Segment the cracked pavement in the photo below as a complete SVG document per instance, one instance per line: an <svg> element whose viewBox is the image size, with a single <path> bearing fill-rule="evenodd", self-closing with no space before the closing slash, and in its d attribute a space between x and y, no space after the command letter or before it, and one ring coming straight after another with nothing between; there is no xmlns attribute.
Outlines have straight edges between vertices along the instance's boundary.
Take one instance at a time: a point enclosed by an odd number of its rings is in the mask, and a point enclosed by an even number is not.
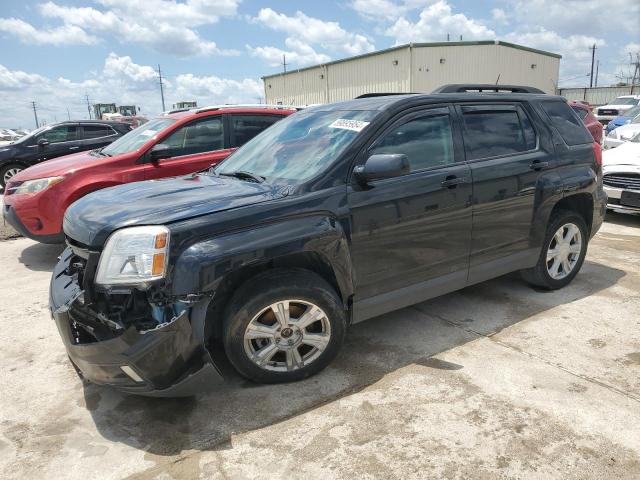
<svg viewBox="0 0 640 480"><path fill-rule="evenodd" d="M80 382L67 359L47 305L49 276L60 248L17 239L0 242L0 324L0 373L3 383L0 398L0 477L7 479L44 478L162 479L175 478L496 478L631 479L640 478L640 217L611 214L591 244L583 270L569 287L552 293L532 290L515 273L352 326L340 357L321 374L296 384L261 386L244 381L223 364L227 382L216 393L185 399L152 399L129 396Z"/></svg>

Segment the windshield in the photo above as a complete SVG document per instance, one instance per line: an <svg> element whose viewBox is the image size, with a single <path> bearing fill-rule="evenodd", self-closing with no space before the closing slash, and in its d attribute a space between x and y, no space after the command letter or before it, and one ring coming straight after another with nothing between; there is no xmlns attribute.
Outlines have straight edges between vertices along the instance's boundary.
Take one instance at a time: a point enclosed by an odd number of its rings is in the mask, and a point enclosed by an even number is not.
<svg viewBox="0 0 640 480"><path fill-rule="evenodd" d="M625 117L629 117L633 118L639 115L640 115L640 105L638 106L636 106L624 112L623 116Z"/></svg>
<svg viewBox="0 0 640 480"><path fill-rule="evenodd" d="M230 174L236 172L248 172L262 177L283 179L298 182L310 178L331 164L357 136L360 131L367 126L376 113L372 111L326 111L310 110L296 113L270 127L242 147L215 168L215 174Z"/></svg>
<svg viewBox="0 0 640 480"><path fill-rule="evenodd" d="M137 150L167 127L176 121L168 118L162 118L150 121L139 127L129 132L104 148L100 151L108 156L113 156L135 151Z"/></svg>
<svg viewBox="0 0 640 480"><path fill-rule="evenodd" d="M639 101L631 97L619 97L608 104L613 105L637 105Z"/></svg>

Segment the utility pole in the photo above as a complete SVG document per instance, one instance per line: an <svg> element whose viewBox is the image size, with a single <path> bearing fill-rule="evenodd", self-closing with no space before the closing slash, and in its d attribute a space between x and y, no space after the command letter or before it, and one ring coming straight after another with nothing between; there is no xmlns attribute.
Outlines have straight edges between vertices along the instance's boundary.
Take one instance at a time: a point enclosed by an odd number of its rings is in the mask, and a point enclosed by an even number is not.
<svg viewBox="0 0 640 480"><path fill-rule="evenodd" d="M71 120L70 115L69 109L67 107L66 111L67 110L68 119L69 121Z"/></svg>
<svg viewBox="0 0 640 480"><path fill-rule="evenodd" d="M88 111L89 119L92 119L91 108L88 94L85 94L85 97Z"/></svg>
<svg viewBox="0 0 640 480"><path fill-rule="evenodd" d="M282 62L284 73L288 72L287 71L286 69L287 65L286 60L286 55L283 54L283 64Z"/></svg>
<svg viewBox="0 0 640 480"><path fill-rule="evenodd" d="M35 101L31 101L34 114L36 129L39 128L39 122L38 120L36 106Z"/></svg>
<svg viewBox="0 0 640 480"><path fill-rule="evenodd" d="M594 64L595 56L596 44L594 44L591 49L592 49L591 72L590 70L590 87L593 87L593 82Z"/></svg>
<svg viewBox="0 0 640 480"><path fill-rule="evenodd" d="M595 87L599 86L598 85L598 81L599 65L599 60L597 60L596 66L595 83Z"/></svg>
<svg viewBox="0 0 640 480"><path fill-rule="evenodd" d="M631 53L629 53L630 59L630 65L634 67L634 71L631 83L632 86L638 83L640 83L640 53L636 53L636 60L637 61L633 62L633 58Z"/></svg>
<svg viewBox="0 0 640 480"><path fill-rule="evenodd" d="M158 64L158 70L159 80L160 90L162 102L162 110L164 111L166 110L165 106L165 102L163 88L162 74L161 71L160 64Z"/></svg>

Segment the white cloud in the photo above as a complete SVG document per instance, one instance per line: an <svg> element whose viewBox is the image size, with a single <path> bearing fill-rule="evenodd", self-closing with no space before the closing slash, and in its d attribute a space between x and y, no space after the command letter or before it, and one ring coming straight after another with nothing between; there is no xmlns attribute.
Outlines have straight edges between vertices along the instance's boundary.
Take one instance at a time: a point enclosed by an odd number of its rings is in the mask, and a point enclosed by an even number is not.
<svg viewBox="0 0 640 480"><path fill-rule="evenodd" d="M97 0L103 9L88 7L68 7L50 1L39 6L40 13L46 18L62 20L63 25L49 30L39 30L29 23L15 19L0 19L0 29L17 36L26 43L41 44L90 44L96 42L98 36L106 37L111 36L122 43L130 42L139 45L144 45L160 52L184 56L199 55L235 55L239 52L219 48L215 42L203 39L194 28L199 26L214 24L223 16L235 15L240 0L188 0L182 3L172 0L145 0L144 2L128 0Z"/></svg>
<svg viewBox="0 0 640 480"><path fill-rule="evenodd" d="M413 22L403 17L399 19L385 31L385 35L395 38L396 44L424 41L445 41L449 33L452 39L458 39L462 34L463 40L495 39L496 33L484 25L459 13L453 13L452 8L445 0L439 0L422 10L417 21Z"/></svg>
<svg viewBox="0 0 640 480"><path fill-rule="evenodd" d="M35 28L30 24L22 20L14 18L0 18L0 31L14 35L19 38L21 42L40 45L43 44L49 44L58 46L63 45L90 45L96 43L97 38L88 34L82 29L74 25L65 25L56 28L39 30Z"/></svg>
<svg viewBox="0 0 640 480"><path fill-rule="evenodd" d="M317 52L309 45L299 40L291 38L287 38L284 43L289 50L283 50L273 46L255 47L248 45L246 47L251 56L263 59L268 65L273 67L282 65L284 54L287 64L302 66L329 62L331 58L327 55Z"/></svg>
<svg viewBox="0 0 640 480"><path fill-rule="evenodd" d="M114 102L120 105L134 104L142 107L142 113L151 116L158 114L162 109L156 73L152 66L136 64L131 57L111 53L106 58L102 69L87 79L76 81L61 77L54 79L37 74L16 70L11 70L0 64L0 97L4 99L0 104L0 117L4 127L34 127L30 101L36 101L39 119L48 123L67 119L67 107L72 118L87 118L87 108L83 94L88 93L91 102ZM262 84L258 79L247 78L238 80L209 76L198 76L188 73L179 75L165 82L166 108L181 100L195 100L201 105L224 103L255 103L264 96Z"/></svg>
<svg viewBox="0 0 640 480"><path fill-rule="evenodd" d="M591 35L600 36L615 35L618 29L633 35L637 35L640 22L640 3L636 0L608 0L604 2L597 0L503 0L508 9L521 24L531 26L540 26L549 30L557 31L564 35Z"/></svg>
<svg viewBox="0 0 640 480"><path fill-rule="evenodd" d="M413 10L420 9L432 4L436 0L404 0L400 1L386 0L351 0L350 7L363 17L369 19L393 21L408 14Z"/></svg>
<svg viewBox="0 0 640 480"><path fill-rule="evenodd" d="M495 22L502 24L508 24L508 17L506 13L503 9L499 8L495 8L491 10L492 18Z"/></svg>
<svg viewBox="0 0 640 480"><path fill-rule="evenodd" d="M375 47L371 41L364 35L349 32L342 28L338 22L326 21L305 15L302 11L297 11L292 17L276 12L270 8L263 8L253 20L255 23L259 23L273 30L286 33L288 37L309 45L317 45L327 50L344 53L348 55L356 55L372 51Z"/></svg>

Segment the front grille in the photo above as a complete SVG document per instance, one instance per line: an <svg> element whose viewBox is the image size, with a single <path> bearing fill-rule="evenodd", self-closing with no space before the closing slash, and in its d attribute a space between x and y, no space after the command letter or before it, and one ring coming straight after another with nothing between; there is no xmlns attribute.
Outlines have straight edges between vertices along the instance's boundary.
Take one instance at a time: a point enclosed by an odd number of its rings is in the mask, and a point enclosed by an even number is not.
<svg viewBox="0 0 640 480"><path fill-rule="evenodd" d="M597 112L601 115L618 115L618 111L614 109L601 109Z"/></svg>
<svg viewBox="0 0 640 480"><path fill-rule="evenodd" d="M623 174L608 174L604 175L603 180L603 184L610 187L625 189L640 190L640 173L625 173Z"/></svg>

